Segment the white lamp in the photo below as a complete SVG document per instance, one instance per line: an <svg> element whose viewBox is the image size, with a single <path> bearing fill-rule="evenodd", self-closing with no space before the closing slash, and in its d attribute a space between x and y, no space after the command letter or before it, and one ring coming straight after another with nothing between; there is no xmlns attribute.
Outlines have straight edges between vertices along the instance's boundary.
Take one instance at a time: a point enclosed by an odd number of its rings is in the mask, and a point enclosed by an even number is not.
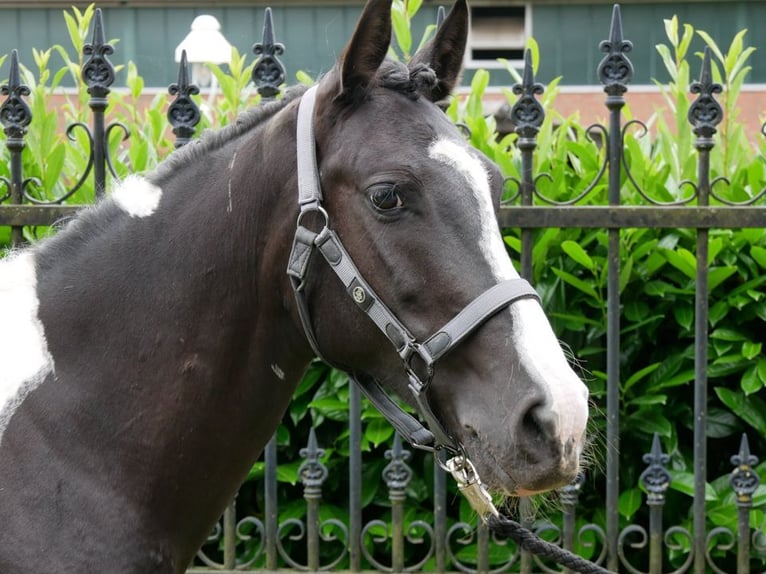
<svg viewBox="0 0 766 574"><path fill-rule="evenodd" d="M219 22L214 16L205 14L196 17L191 25L191 30L175 50L175 61L180 63L182 51L185 50L187 55L187 61L192 64L192 82L196 84L201 88L215 88L215 78L208 68L204 67L204 63L223 64L229 64L231 60L232 46L226 39L220 31L221 27Z"/></svg>

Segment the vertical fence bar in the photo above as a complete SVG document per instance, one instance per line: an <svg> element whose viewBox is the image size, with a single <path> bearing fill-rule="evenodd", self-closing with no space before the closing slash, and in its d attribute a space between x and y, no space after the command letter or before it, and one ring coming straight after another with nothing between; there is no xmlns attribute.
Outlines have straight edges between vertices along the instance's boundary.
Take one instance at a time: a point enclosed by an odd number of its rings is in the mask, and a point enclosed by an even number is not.
<svg viewBox="0 0 766 574"><path fill-rule="evenodd" d="M224 541L223 558L223 565L224 569L231 570L235 569L236 563L236 494L235 497L229 505L225 509L223 517L223 537Z"/></svg>
<svg viewBox="0 0 766 574"><path fill-rule="evenodd" d="M105 123L105 111L108 105L107 96L110 92L110 88L115 78L114 68L106 56L114 53L113 47L105 42L101 9L96 9L94 19L94 29L91 44L84 44L83 51L84 56L89 56L82 66L82 77L87 87L87 91L91 96L88 104L93 113L92 145L95 196L99 198L105 194L106 184L106 163L107 143Z"/></svg>
<svg viewBox="0 0 766 574"><path fill-rule="evenodd" d="M730 483L736 495L737 513L737 574L750 574L750 511L753 505L753 495L760 484L760 478L753 467L758 464L758 458L750 453L747 436L743 433L740 445L739 453L731 457L731 461L736 467L730 477Z"/></svg>
<svg viewBox="0 0 766 574"><path fill-rule="evenodd" d="M521 523L525 528L531 528L533 522L534 510L528 497L522 497L519 502L519 508ZM531 574L532 570L532 555L527 551L522 549L520 552L520 572L523 574Z"/></svg>
<svg viewBox="0 0 766 574"><path fill-rule="evenodd" d="M32 119L31 109L21 97L30 95L29 87L21 83L17 49L11 52L10 70L8 83L1 86L0 91L7 98L0 107L0 121L4 127L4 132L6 136L6 146L9 151L10 159L10 178L4 181L8 188L8 194L11 205L20 205L23 201L24 178L23 173L22 152L26 144L23 138ZM11 245L17 248L23 241L23 226L12 226L11 231Z"/></svg>
<svg viewBox="0 0 766 574"><path fill-rule="evenodd" d="M314 427L310 431L307 447L302 449L299 454L305 460L300 467L298 473L304 488L304 498L307 504L306 532L307 544L307 565L309 571L317 571L320 565L319 544L319 502L322 496L321 487L328 475L328 470L320 460L325 453L324 449L319 448Z"/></svg>
<svg viewBox="0 0 766 574"><path fill-rule="evenodd" d="M574 538L576 530L576 508L580 491L585 479L584 473L580 472L575 480L571 483L561 488L559 492L563 516L563 532L562 536L563 548L570 551L574 550ZM562 574L570 574L571 570L564 567Z"/></svg>
<svg viewBox="0 0 766 574"><path fill-rule="evenodd" d="M619 484L619 416L620 354L620 300L619 285L620 263L620 230L610 228L608 232L607 317L607 466L606 500L607 506L606 522L608 555L607 567L616 571L618 564L617 542L619 533L618 510ZM606 53L598 68L598 74L607 95L605 104L609 111L609 121L607 157L609 162L608 201L610 206L618 206L620 202L622 151L623 143L621 121L621 111L625 103L623 96L632 77L634 67L624 54L632 49L632 43L623 39L622 26L619 5L614 5L612 16L609 41L601 41L600 50Z"/></svg>
<svg viewBox="0 0 766 574"><path fill-rule="evenodd" d="M391 461L383 470L383 477L389 491L389 499L391 503L392 537L392 572L403 572L405 559L404 538L404 509L403 505L406 498L405 491L412 478L412 470L405 462L411 457L411 453L403 448L401 436L396 432L392 449L385 451L385 458Z"/></svg>
<svg viewBox="0 0 766 574"><path fill-rule="evenodd" d="M273 436L267 444L264 455L265 461L264 487L265 503L265 522L266 566L267 570L273 571L277 569L278 561L277 539L278 531L277 479L277 453L276 436Z"/></svg>
<svg viewBox="0 0 766 574"><path fill-rule="evenodd" d="M447 489L447 476L445 471L434 460L434 509L435 565L436 572L445 572L447 568L447 518L446 511ZM443 450L434 455L439 457L442 462L446 461L446 456Z"/></svg>
<svg viewBox="0 0 766 574"><path fill-rule="evenodd" d="M662 574L663 551L663 509L665 501L665 494L670 484L671 478L666 466L670 459L668 455L662 452L659 436L656 432L653 438L651 452L644 455L643 460L648 466L640 476L640 480L644 485L647 491L647 503L650 509L649 542L650 546L649 567L649 574Z"/></svg>
<svg viewBox="0 0 766 574"><path fill-rule="evenodd" d="M361 572L361 553L362 507L362 467L361 444L362 433L361 422L361 392L356 384L350 383L350 414L349 418L350 436L349 480L350 487L349 496L349 546L350 572Z"/></svg>
<svg viewBox="0 0 766 574"><path fill-rule="evenodd" d="M536 138L545 116L544 109L535 96L544 93L543 85L535 82L534 73L531 57L531 51L527 49L524 56L524 65L521 83L514 84L512 88L514 93L520 96L511 109L511 119L514 125L514 130L518 135L517 146L521 154L522 170L519 190L522 206L531 206L533 202L534 183L533 163L534 151L537 145ZM529 228L521 228L521 266L520 273L523 278L531 280L532 276L532 252L533 230Z"/></svg>
<svg viewBox="0 0 766 574"><path fill-rule="evenodd" d="M695 334L694 439L694 494L693 513L694 535L694 574L704 574L706 570L706 529L705 496L707 452L706 445L707 408L708 316L708 229L698 229L696 253ZM689 108L688 118L697 137L694 144L698 152L697 175L697 206L702 207L708 206L711 186L710 175L710 151L715 145L713 137L717 130L715 126L722 120L722 109L712 95L722 92L722 86L712 81L710 48L705 46L700 79L691 84L690 91L699 95Z"/></svg>

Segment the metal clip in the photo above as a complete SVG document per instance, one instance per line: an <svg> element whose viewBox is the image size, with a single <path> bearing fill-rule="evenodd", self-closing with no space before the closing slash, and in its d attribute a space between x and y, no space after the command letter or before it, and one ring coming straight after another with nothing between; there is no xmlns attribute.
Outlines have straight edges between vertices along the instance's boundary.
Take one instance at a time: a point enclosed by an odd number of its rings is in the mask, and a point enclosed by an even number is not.
<svg viewBox="0 0 766 574"><path fill-rule="evenodd" d="M466 498L471 506L477 513L482 520L486 521L490 515L499 516L499 513L492 500L491 496L482 483L474 466L470 460L462 455L458 455L446 461L443 466L453 477L456 481L460 491Z"/></svg>

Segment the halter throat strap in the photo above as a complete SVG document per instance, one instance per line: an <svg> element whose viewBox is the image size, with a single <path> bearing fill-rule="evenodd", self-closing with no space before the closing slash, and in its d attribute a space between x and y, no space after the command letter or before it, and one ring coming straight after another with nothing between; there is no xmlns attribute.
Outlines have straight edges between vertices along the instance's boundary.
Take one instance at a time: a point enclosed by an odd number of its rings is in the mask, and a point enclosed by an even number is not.
<svg viewBox="0 0 766 574"><path fill-rule="evenodd" d="M500 282L478 296L450 321L421 343L384 303L362 276L337 235L330 227L329 217L323 206L313 126L316 89L315 85L304 94L299 105L297 129L297 163L300 212L287 271L295 294L299 316L308 341L316 355L326 361L319 347L311 320L305 285L312 253L318 251L338 277L349 295L360 310L366 314L391 343L402 360L419 413L426 423L428 428L399 408L374 378L362 373L347 372L376 407L414 447L427 450L446 448L458 454L463 449L446 431L432 410L427 398L427 391L433 378L435 362L447 354L492 316L518 299L540 297L526 280L516 278ZM318 213L325 222L318 233L301 224L307 213Z"/></svg>

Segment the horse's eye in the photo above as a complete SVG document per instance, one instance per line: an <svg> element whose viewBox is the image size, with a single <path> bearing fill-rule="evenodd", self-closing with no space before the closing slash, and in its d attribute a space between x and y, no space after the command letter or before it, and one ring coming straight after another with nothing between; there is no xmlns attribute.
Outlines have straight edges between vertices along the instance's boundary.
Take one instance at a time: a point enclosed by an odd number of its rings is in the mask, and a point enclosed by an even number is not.
<svg viewBox="0 0 766 574"><path fill-rule="evenodd" d="M369 196L371 201L376 208L383 211L391 210L397 208L402 207L402 202L400 197L397 192L397 186L394 184L378 184L371 187L369 191Z"/></svg>

